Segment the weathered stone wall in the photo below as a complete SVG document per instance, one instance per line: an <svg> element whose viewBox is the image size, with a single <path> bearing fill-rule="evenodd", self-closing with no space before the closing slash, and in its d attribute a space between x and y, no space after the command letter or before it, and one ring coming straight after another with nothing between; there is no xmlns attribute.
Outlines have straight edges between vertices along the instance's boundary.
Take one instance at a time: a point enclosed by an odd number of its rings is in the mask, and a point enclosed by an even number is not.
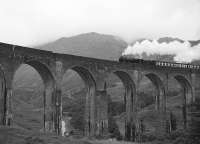
<svg viewBox="0 0 200 144"><path fill-rule="evenodd" d="M107 134L108 134L108 101L109 103L108 98L108 96L106 90L102 91L97 91L96 94L96 135L99 136L103 136Z"/></svg>

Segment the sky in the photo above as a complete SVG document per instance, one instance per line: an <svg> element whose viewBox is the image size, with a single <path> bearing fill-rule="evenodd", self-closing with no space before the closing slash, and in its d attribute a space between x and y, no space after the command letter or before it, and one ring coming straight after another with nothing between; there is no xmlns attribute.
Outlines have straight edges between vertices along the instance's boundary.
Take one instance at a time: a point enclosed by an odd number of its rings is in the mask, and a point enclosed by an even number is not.
<svg viewBox="0 0 200 144"><path fill-rule="evenodd" d="M68 37L82 33L93 32L115 35L125 40L130 43L132 41L139 38L156 38L166 36L177 37L186 40L195 40L200 39L200 0L0 0L0 42L8 43L27 46L32 46L53 41L62 37Z"/></svg>

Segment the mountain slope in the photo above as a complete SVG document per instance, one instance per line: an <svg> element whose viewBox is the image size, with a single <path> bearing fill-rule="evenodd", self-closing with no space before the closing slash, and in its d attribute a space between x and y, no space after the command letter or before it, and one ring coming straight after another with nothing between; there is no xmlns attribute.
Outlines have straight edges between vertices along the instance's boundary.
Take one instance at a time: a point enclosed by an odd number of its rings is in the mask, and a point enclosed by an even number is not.
<svg viewBox="0 0 200 144"><path fill-rule="evenodd" d="M62 38L57 40L54 42L41 46L39 46L40 49L49 50L54 52L61 53L77 55L96 58L102 59L117 60L121 55L122 51L127 47L127 43L124 41L114 36L109 35L105 35L96 33L85 33L87 34L82 34L75 36L66 38Z"/></svg>

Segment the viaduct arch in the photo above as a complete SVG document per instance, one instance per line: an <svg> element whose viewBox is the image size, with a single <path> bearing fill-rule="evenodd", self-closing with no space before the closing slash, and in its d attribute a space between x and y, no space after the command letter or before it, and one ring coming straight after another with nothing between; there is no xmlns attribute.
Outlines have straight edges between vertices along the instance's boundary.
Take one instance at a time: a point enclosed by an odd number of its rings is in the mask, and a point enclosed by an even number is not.
<svg viewBox="0 0 200 144"><path fill-rule="evenodd" d="M183 127L185 129L187 128L188 122L189 118L188 120L188 116L187 114L189 110L188 107L191 103L192 104L193 99L193 95L191 83L189 81L185 76L181 75L175 75L174 78L175 79L177 80L181 87L181 95L182 99L181 103L182 111Z"/></svg>
<svg viewBox="0 0 200 144"><path fill-rule="evenodd" d="M136 111L136 89L135 84L132 79L130 75L127 72L123 71L114 71L113 73L118 77L119 77L123 84L125 89L125 93L124 97L125 101L125 111L126 115L125 122L125 139L127 140L131 140L135 138L135 130L134 132L135 125L134 121L135 119L134 114Z"/></svg>
<svg viewBox="0 0 200 144"><path fill-rule="evenodd" d="M159 75L160 74L158 74L151 72L146 72L148 73L144 73L144 76L148 78L152 83L154 86L156 91L155 100L155 110L159 111L162 110L160 111L164 110L162 108L162 104L165 94L165 88L162 80Z"/></svg>
<svg viewBox="0 0 200 144"><path fill-rule="evenodd" d="M148 105L149 109L144 109L144 112L140 107L137 114L138 116L138 123L136 124L140 125L142 124L146 126L144 133L147 129L147 131L160 134L159 133L163 132L163 124L166 119L164 116L166 113L166 90L164 82L165 81L164 77L166 76L162 74L162 73L150 70L148 71L145 70L141 72L140 76L136 76L138 77L137 90L137 92L141 92L141 88L142 84L145 80L144 78L148 79L152 85L154 89L154 91L151 96L153 101L152 104ZM151 124L152 123L153 128L149 127L149 120ZM138 95L138 100L139 98L139 93L137 93Z"/></svg>
<svg viewBox="0 0 200 144"><path fill-rule="evenodd" d="M83 66L77 65L70 67L65 70L64 71L62 78L66 72L70 69L78 73L79 77L80 76L83 81L85 85L86 90L85 107L85 127L84 134L87 136L91 136L94 132L95 134L95 100L96 84L94 78L92 74L88 69Z"/></svg>
<svg viewBox="0 0 200 144"><path fill-rule="evenodd" d="M14 71L13 77L12 80L12 89L13 87L13 82L15 74L17 71L21 66L21 65L26 64L32 67L37 71L41 78L43 82L44 87L43 94L44 115L43 117L44 125L44 131L53 132L54 132L55 122L54 124L55 118L55 97L54 93L55 89L55 79L52 73L48 67L49 66L47 66L41 62L36 60L28 60L30 61L25 61L19 64ZM11 123L10 118L11 120L10 116L7 120L7 123ZM11 105L10 103L9 106L12 111ZM12 93L11 97L15 96Z"/></svg>

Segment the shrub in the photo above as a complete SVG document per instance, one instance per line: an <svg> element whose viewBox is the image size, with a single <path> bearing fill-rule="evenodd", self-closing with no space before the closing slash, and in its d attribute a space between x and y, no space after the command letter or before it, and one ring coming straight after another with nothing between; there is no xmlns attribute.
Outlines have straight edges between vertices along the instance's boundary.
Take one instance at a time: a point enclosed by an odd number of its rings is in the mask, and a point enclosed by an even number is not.
<svg viewBox="0 0 200 144"><path fill-rule="evenodd" d="M108 130L110 134L111 139L112 138L116 138L117 140L121 140L122 138L122 137L119 130L117 125L115 121L112 117L109 117L108 126Z"/></svg>
<svg viewBox="0 0 200 144"><path fill-rule="evenodd" d="M144 142L151 142L156 140L157 139L155 135L151 134L143 134L141 137L141 141Z"/></svg>

